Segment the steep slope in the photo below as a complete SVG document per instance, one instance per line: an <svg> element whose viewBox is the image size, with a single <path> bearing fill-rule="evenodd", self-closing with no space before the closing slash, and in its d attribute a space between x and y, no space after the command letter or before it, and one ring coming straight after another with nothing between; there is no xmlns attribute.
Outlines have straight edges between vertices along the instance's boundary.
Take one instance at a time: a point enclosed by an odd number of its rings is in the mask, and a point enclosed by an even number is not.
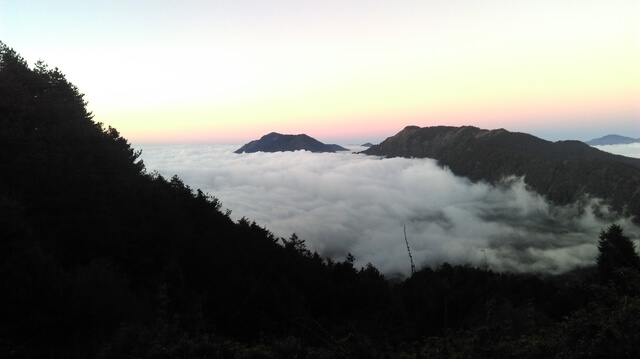
<svg viewBox="0 0 640 359"><path fill-rule="evenodd" d="M414 126L408 126L394 136L364 151L365 154L392 157L426 157L438 160L439 164L450 168L454 174L467 177L475 181L485 181L495 183L507 176L524 176L525 181L532 189L558 204L567 204L577 201L587 194L605 200L618 212L640 217L640 160L607 153L591 147L579 141L569 141L549 142L528 134L510 132L503 129L493 130L485 130L474 127L452 127L442 126L421 128Z"/></svg>
<svg viewBox="0 0 640 359"><path fill-rule="evenodd" d="M348 149L342 147L334 144L325 144L305 134L291 135L285 135L273 132L263 136L258 140L251 141L234 152L237 153L270 152L277 152L303 150L314 152L325 152L348 151Z"/></svg>
<svg viewBox="0 0 640 359"><path fill-rule="evenodd" d="M639 352L636 319L640 312L637 297L620 296L599 285L598 293L608 300L617 298L609 307L589 302L582 283L568 288L566 275L561 288L532 276L495 273L489 270L443 263L438 269L422 268L407 280L392 285L370 264L358 270L351 254L343 262L325 260L305 247L304 241L293 234L290 239L276 238L267 230L244 218L234 223L215 198L192 189L175 176L169 180L145 170L136 153L117 131L93 122L80 93L57 69L51 71L41 64L31 71L22 58L0 41L0 257L0 358L206 358L336 358L407 358L419 353L427 357L442 356L442 347L448 347L452 357L522 357L524 353L578 357L588 351L621 358L631 352ZM638 288L637 275L623 267L628 289ZM566 325L557 321L582 307L586 309ZM522 319L527 332L513 325L513 318L541 318L536 321ZM483 312L492 307L491 328ZM621 328L611 340L611 328Z"/></svg>
<svg viewBox="0 0 640 359"><path fill-rule="evenodd" d="M176 175L168 180L155 173L147 173L139 155L116 130L93 121L81 94L58 69L50 69L40 62L33 71L17 53L0 42L0 234L0 357L157 357L157 340L177 347L179 338L200 333L250 341L260 334L287 335L294 320L326 320L332 323L355 318L357 309L377 295L386 295L384 287L372 296L358 283L384 283L382 275L366 279L349 261L328 263L304 247L304 240L275 238L269 231L245 219L233 223L228 212L222 213L217 198L186 186ZM336 287L347 275L350 281L350 287ZM161 349L165 357L184 356ZM136 348L155 354L141 355ZM343 298L353 298L353 303L346 303ZM371 304L372 313L380 310Z"/></svg>

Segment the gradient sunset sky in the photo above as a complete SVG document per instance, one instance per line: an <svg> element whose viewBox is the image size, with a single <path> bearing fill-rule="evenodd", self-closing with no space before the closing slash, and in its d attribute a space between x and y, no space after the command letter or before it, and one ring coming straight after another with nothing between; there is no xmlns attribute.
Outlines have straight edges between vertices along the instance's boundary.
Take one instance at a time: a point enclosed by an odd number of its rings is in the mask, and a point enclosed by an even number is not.
<svg viewBox="0 0 640 359"><path fill-rule="evenodd" d="M96 120L117 128L132 143L163 142L245 143L269 132L305 133L322 141L342 143L378 142L409 125L471 125L483 128L525 132L550 140L574 139L586 140L612 133L640 138L640 2L636 0L603 1L599 0L376 1L202 0L128 0L96 1L0 0L0 40L20 53L31 64L40 59L59 69L84 93Z"/></svg>

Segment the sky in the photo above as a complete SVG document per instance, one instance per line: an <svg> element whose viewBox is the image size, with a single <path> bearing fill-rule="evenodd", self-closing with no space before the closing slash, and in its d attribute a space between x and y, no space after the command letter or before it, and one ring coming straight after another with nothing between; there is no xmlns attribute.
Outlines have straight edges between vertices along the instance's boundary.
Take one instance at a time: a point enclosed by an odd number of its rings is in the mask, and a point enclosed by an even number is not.
<svg viewBox="0 0 640 359"><path fill-rule="evenodd" d="M116 128L133 143L244 143L270 132L305 133L324 142L348 143L379 142L409 125L471 125L488 129L500 128L529 133L551 141L567 139L587 140L613 133L640 138L640 2L633 0L444 1L426 0L389 1L197 0L126 0L96 1L0 0L0 41L15 49L30 65L40 59L62 71L84 94L95 120Z"/></svg>
<svg viewBox="0 0 640 359"><path fill-rule="evenodd" d="M231 210L231 217L235 222L243 217L264 227L280 238L289 238L294 233L322 257L342 261L349 252L356 257L356 266L361 267L370 262L388 276L410 275L410 263L404 239L404 226L416 268L435 267L445 262L486 267L495 271L561 273L579 267L589 266L595 263L599 233L613 223L619 224L636 245L640 244L640 228L628 218L621 218L610 212L593 198L568 206L555 206L528 190L521 179L511 178L499 186L471 182L440 167L431 159L382 158L348 152L336 153L311 153L307 151L268 153L233 153L239 146L190 144L186 145L150 145L142 147L142 159L149 170L156 170L167 179L176 174L193 189L201 189L219 199L222 205L221 211ZM614 152L626 153L635 148L635 157L640 157L635 144L615 147ZM594 208L605 216L600 219L594 215Z"/></svg>

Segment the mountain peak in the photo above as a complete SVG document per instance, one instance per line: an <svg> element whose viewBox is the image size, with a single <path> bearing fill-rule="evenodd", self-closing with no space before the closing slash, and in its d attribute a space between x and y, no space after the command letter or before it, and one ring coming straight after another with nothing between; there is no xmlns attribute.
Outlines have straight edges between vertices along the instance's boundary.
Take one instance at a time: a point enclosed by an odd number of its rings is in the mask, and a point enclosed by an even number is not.
<svg viewBox="0 0 640 359"><path fill-rule="evenodd" d="M486 130L470 126L456 127L445 126L425 127L408 126L397 134L364 151L365 154L389 157L412 157L436 159L441 166L446 166L456 175L467 177L473 181L483 181L495 183L509 176L524 177L525 183L532 189L554 202L560 204L572 203L587 195L603 199L623 214L640 214L640 160L606 153L579 141L566 141L550 142L525 133L511 132L504 129Z"/></svg>
<svg viewBox="0 0 640 359"><path fill-rule="evenodd" d="M607 145L624 144L628 144L640 142L640 138L636 139L629 137L619 135L615 134L610 134L605 136L587 141L585 143L591 146Z"/></svg>
<svg viewBox="0 0 640 359"><path fill-rule="evenodd" d="M281 152L302 150L306 150L312 152L326 152L347 151L348 149L342 147L334 144L325 144L305 134L281 134L276 132L272 132L263 136L258 140L251 141L235 151L235 153L274 152Z"/></svg>

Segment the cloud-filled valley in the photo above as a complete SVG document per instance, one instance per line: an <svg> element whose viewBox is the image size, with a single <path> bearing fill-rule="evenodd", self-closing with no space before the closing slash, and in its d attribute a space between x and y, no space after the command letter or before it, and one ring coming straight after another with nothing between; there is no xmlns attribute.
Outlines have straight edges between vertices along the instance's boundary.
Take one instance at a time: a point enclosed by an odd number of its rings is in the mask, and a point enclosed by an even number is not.
<svg viewBox="0 0 640 359"><path fill-rule="evenodd" d="M435 266L445 261L455 264L487 265L494 271L519 271L558 273L580 266L591 265L595 260L599 232L615 220L632 239L638 239L639 229L627 218L614 218L593 199L586 199L581 203L564 207L554 206L527 189L522 179L509 178L499 187L471 182L439 167L434 160L397 158L388 159L351 153L312 153L304 151L271 153L234 154L238 146L206 145L168 145L164 146L142 146L142 156L148 171L157 171L166 178L176 174L193 189L202 189L220 200L224 209L231 209L234 221L244 217L265 227L277 237L289 237L293 232L306 241L308 247L326 257L341 260L350 252L356 257L356 266L363 266L369 261L386 274L409 274L410 264L403 232L404 226L416 267ZM603 213L605 218L595 217L594 208Z"/></svg>

